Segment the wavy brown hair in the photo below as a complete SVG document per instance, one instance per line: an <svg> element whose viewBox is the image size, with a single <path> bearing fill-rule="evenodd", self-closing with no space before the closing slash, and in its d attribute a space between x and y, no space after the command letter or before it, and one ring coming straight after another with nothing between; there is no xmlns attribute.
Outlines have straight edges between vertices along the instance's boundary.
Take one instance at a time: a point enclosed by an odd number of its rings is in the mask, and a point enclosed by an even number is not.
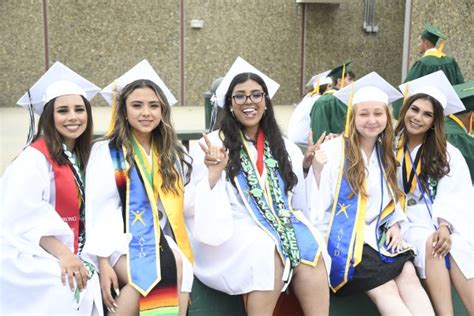
<svg viewBox="0 0 474 316"><path fill-rule="evenodd" d="M403 136L407 142L410 137L406 131L405 124L405 116L412 104L417 100L425 100L430 102L433 107L433 120L432 127L427 130L424 137L422 150L420 158L421 162L421 175L420 180L425 190L427 190L427 183L428 177L432 179L438 180L449 173L450 169L448 160L447 149L447 143L444 131L444 117L442 105L434 98L429 95L423 93L419 93L408 98L401 109L400 116L395 132L396 135Z"/></svg>
<svg viewBox="0 0 474 316"><path fill-rule="evenodd" d="M298 180L296 174L293 172L291 162L279 127L275 118L273 106L268 94L268 89L263 79L259 76L253 73L243 73L234 77L230 84L225 96L225 102L220 123L220 128L225 137L223 141L225 147L229 149L229 160L226 169L226 174L233 184L234 178L241 169L240 150L243 146L239 131L244 131L244 126L231 114L232 94L236 85L252 80L259 84L265 94L265 102L266 110L259 124L262 129L271 149L272 156L278 161L278 167L285 184L285 191L289 191L296 185Z"/></svg>
<svg viewBox="0 0 474 316"><path fill-rule="evenodd" d="M192 168L190 163L191 159L179 141L171 122L171 108L162 90L152 81L144 79L140 79L130 83L124 88L118 96L115 123L111 134L104 139L109 139L112 144L118 148L125 147L127 153L125 158L131 167L135 167L133 146L131 142L132 134L130 126L126 118L126 102L127 98L134 90L142 88L149 88L154 91L160 102L162 115L160 124L151 132L154 140L154 146L153 150L157 150L160 160L160 174L163 180L162 186L163 192L169 192L178 193L175 184L179 177L178 173L174 166L177 156L181 164L185 164L187 168L186 179L183 179L184 185L188 182Z"/></svg>
<svg viewBox="0 0 474 316"><path fill-rule="evenodd" d="M62 144L63 142L60 134L55 127L54 114L54 104L56 97L47 103L46 104L40 117L38 125L38 130L33 140L34 141L42 137L44 137L51 158L60 165L69 164L67 157L63 153ZM84 102L87 114L87 125L85 131L76 139L75 146L73 150L76 154L79 160L81 169L85 169L90 154L93 135L93 124L91 106L89 101L81 95L81 97Z"/></svg>
<svg viewBox="0 0 474 316"><path fill-rule="evenodd" d="M347 143L345 155L349 163L345 172L353 193L359 193L365 197L369 197L364 184L366 177L366 170L361 152L360 135L355 126L355 121L357 106L356 104L349 115L349 123L352 128L349 131L349 135ZM379 136L376 143L377 149L377 154L379 154L381 159L381 165L385 172L387 184L392 190L397 197L401 192L399 188L398 189L396 170L397 172L397 161L393 151L394 137L392 119L388 108L386 105L385 110L387 118L387 123L386 127Z"/></svg>

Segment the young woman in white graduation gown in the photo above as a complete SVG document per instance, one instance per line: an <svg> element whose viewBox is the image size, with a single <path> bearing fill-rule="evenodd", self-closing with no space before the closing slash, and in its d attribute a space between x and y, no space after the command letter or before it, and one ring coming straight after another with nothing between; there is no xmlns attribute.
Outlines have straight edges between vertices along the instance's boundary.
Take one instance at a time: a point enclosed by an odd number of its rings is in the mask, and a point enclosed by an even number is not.
<svg viewBox="0 0 474 316"><path fill-rule="evenodd" d="M84 186L84 172L89 155L92 137L92 115L89 100L99 91L97 87L57 61L17 103L41 115L37 134L32 138L33 142L22 151L7 168L3 177L0 195L1 211L0 246L0 281L1 285L0 310L1 315L103 315L98 273L81 253L85 241Z"/></svg>
<svg viewBox="0 0 474 316"><path fill-rule="evenodd" d="M311 205L311 222L327 236L328 252L332 259L330 276L331 288L337 295L348 295L365 292L374 303L382 315L434 314L430 302L418 279L412 261L413 253L403 240L404 231L407 227L407 219L399 203L401 193L397 186L395 157L392 150L393 130L388 104L401 97L400 93L374 71L349 86L339 91L334 95L349 106L345 134L325 142L318 148L324 134L317 143L312 166L307 178L307 188Z"/></svg>
<svg viewBox="0 0 474 316"><path fill-rule="evenodd" d="M188 224L195 256L195 275L207 286L232 295L246 294L246 310L248 315L272 315L280 293L290 282L304 312L309 315L328 315L329 295L326 267L330 265L325 253L325 243L303 215L307 209L302 168L303 155L296 145L282 136L276 122L270 99L278 87L276 83L239 57L217 89L218 104L224 108L220 129L206 135L190 151L193 161L193 169L191 180L195 191L187 206L189 210Z"/></svg>
<svg viewBox="0 0 474 316"><path fill-rule="evenodd" d="M399 186L405 192L407 201L407 213L410 224L406 240L416 248L417 254L415 261L419 276L423 279L437 314L442 315L453 315L453 308L450 285L452 282L470 315L474 314L474 208L469 169L460 151L446 141L444 130L444 116L461 111L465 109L443 72L439 71L399 86L402 91L406 91L408 98L401 110L400 119L396 128L398 139L396 150L397 158L400 164L398 171Z"/></svg>
<svg viewBox="0 0 474 316"><path fill-rule="evenodd" d="M111 314L134 315L141 313L151 314L165 312L169 315L186 315L189 294L193 282L192 252L185 226L183 213L184 187L186 183L186 151L179 142L172 126L170 105L175 104L176 100L147 60L143 60L100 92L110 104L116 100L110 131L104 139L94 144L86 176L86 190L88 197L86 205L89 239L83 251L98 257L98 265L104 302Z"/></svg>

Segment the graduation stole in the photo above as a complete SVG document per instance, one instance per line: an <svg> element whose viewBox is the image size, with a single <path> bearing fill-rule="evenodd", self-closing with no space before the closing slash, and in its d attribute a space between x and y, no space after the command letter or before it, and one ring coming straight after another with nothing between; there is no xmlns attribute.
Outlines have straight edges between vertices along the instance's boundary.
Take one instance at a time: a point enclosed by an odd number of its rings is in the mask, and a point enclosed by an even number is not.
<svg viewBox="0 0 474 316"><path fill-rule="evenodd" d="M234 178L234 182L243 201L249 213L255 221L275 242L279 254L285 266L286 274L291 275L291 270L301 262L312 266L316 265L321 251L320 246L322 241L318 241L311 225L301 213L294 210L291 205L291 192L285 192L285 185L278 168L278 163L272 156L268 142L264 140L264 169L260 175L254 162L249 156L248 143L240 131L243 145L240 151L241 169ZM263 177L267 177L264 185Z"/></svg>
<svg viewBox="0 0 474 316"><path fill-rule="evenodd" d="M323 94L323 95L328 94L333 94L337 92L337 90L333 89L330 89L326 90Z"/></svg>
<svg viewBox="0 0 474 316"><path fill-rule="evenodd" d="M355 267L362 261L367 200L362 194L353 192L345 175L347 160L345 153L346 140L342 138L343 145L341 154L345 158L341 162L336 191L329 228L328 239L328 252L332 259L330 275L330 286L334 293L336 292L352 279ZM384 262L390 262L390 257L394 257L401 253L394 253L386 248L385 239L386 225L394 213L395 207L395 198L391 190L392 200L382 211L382 204L378 221L376 235L377 239L379 254ZM382 181L387 179L379 158L377 147L376 149L379 161L379 165L382 174L381 179L381 187L383 185Z"/></svg>
<svg viewBox="0 0 474 316"><path fill-rule="evenodd" d="M418 180L421 173L421 161L422 145L419 149L413 163L403 135L401 135L399 140L397 143L396 160L401 164L402 168L402 175L403 189L405 194L413 193L418 185ZM402 205L405 205L406 199L406 195L401 196ZM408 202L408 206L412 206L413 202Z"/></svg>
<svg viewBox="0 0 474 316"><path fill-rule="evenodd" d="M429 50L425 51L424 56L431 56L439 58L444 57L447 55L443 52L444 46L444 41L437 49Z"/></svg>
<svg viewBox="0 0 474 316"><path fill-rule="evenodd" d="M40 138L30 145L30 146L41 152L46 158L52 167L54 175L55 189L55 210L64 222L68 224L73 233L74 239L74 253L78 254L78 243L80 227L80 216L81 198L72 169L69 164L60 165L53 160L49 152L44 138Z"/></svg>
<svg viewBox="0 0 474 316"><path fill-rule="evenodd" d="M467 133L469 133L469 132L466 127L465 127L463 123L455 114L451 114L450 116L449 114L449 118L450 118L459 126Z"/></svg>
<svg viewBox="0 0 474 316"><path fill-rule="evenodd" d="M109 148L114 165L116 182L123 207L126 231L132 234L132 239L129 245L129 252L127 256L129 283L142 294L140 301L140 315L178 315L177 271L174 256L165 238L162 238L157 207L157 201L160 197L178 245L185 255L192 261L192 255L188 237L184 227L183 206L183 193L181 179L176 182L179 194L165 193L161 190L162 179L159 173L159 158L155 150L152 154L152 165L148 162L143 149L132 136L132 142L135 154L134 158L136 167L130 168L125 159L125 148L119 150L110 144ZM177 160L177 171L181 178L181 166Z"/></svg>

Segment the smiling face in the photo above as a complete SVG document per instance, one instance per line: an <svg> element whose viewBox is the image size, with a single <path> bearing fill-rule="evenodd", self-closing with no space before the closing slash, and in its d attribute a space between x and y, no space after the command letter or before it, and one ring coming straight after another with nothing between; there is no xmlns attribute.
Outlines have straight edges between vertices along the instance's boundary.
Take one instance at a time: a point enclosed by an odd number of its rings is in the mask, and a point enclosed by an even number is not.
<svg viewBox="0 0 474 316"><path fill-rule="evenodd" d="M73 149L77 138L78 138L83 134L87 127L87 121L88 117L85 104L83 98L79 95L64 95L56 98L54 102L54 122L57 130L66 145L71 149Z"/></svg>
<svg viewBox="0 0 474 316"><path fill-rule="evenodd" d="M428 100L419 98L415 100L409 107L405 115L404 120L405 127L408 137L412 137L423 138L426 132L432 127L434 119L434 113L433 104Z"/></svg>
<svg viewBox="0 0 474 316"><path fill-rule="evenodd" d="M162 115L162 109L160 100L154 91L148 87L144 87L142 88L137 88L128 95L126 99L126 117L133 133L139 138L149 136L154 129L160 124Z"/></svg>
<svg viewBox="0 0 474 316"><path fill-rule="evenodd" d="M251 137L256 134L261 120L265 111L265 94L260 84L253 80L250 79L235 86L232 92L231 111L233 111L235 117L244 127L247 135Z"/></svg>
<svg viewBox="0 0 474 316"><path fill-rule="evenodd" d="M358 133L363 137L370 139L376 139L385 129L387 125L387 111L386 106L383 102L373 101L367 101L365 102L361 102L354 106L355 123L355 127Z"/></svg>

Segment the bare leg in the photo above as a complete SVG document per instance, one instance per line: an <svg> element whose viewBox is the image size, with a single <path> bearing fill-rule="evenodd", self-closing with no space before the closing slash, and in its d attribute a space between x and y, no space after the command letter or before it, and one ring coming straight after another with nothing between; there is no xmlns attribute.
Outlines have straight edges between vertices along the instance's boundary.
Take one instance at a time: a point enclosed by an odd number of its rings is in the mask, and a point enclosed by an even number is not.
<svg viewBox="0 0 474 316"><path fill-rule="evenodd" d="M275 258L274 291L254 291L249 293L248 296L246 309L247 313L247 316L272 316L274 310L277 302L280 295L281 290L283 287L282 277L283 271L283 265L279 256L275 250Z"/></svg>
<svg viewBox="0 0 474 316"><path fill-rule="evenodd" d="M451 279L455 287L457 292L463 303L469 315L474 315L474 279L466 279L459 267L455 261L451 256L450 258L451 266L450 273Z"/></svg>
<svg viewBox="0 0 474 316"><path fill-rule="evenodd" d="M446 267L444 258L440 259L432 255L433 248L432 246L433 240L431 235L427 240L425 247L426 247L425 264L425 270L426 277L425 284L437 315L453 315L453 305L452 301L449 271Z"/></svg>
<svg viewBox="0 0 474 316"><path fill-rule="evenodd" d="M410 311L403 301L398 290L397 284L393 279L377 287L366 292L369 297L374 303L377 307L382 316L391 315L397 316L400 315L411 315Z"/></svg>
<svg viewBox="0 0 474 316"><path fill-rule="evenodd" d="M120 285L124 285L120 290L120 295L116 297L116 301L118 306L116 309L116 313L109 313L109 315L137 315L139 311L139 304L140 294L133 287L128 284L127 267L126 258L123 254L117 262L114 267L114 269L117 275Z"/></svg>
<svg viewBox="0 0 474 316"><path fill-rule="evenodd" d="M175 257L175 258L177 270L177 281L179 297L179 315L182 316L186 316L187 309L189 300L189 293L185 292L181 292L183 276L183 264L182 259L180 253L173 249L172 250Z"/></svg>
<svg viewBox="0 0 474 316"><path fill-rule="evenodd" d="M434 315L434 311L428 296L421 284L419 280L412 262L406 262L403 268L401 273L394 279L396 283L401 297L412 314L417 315Z"/></svg>
<svg viewBox="0 0 474 316"><path fill-rule="evenodd" d="M300 264L295 268L292 283L293 288L303 311L305 315L329 315L329 293L328 278L323 258L321 256L315 268L304 264Z"/></svg>

